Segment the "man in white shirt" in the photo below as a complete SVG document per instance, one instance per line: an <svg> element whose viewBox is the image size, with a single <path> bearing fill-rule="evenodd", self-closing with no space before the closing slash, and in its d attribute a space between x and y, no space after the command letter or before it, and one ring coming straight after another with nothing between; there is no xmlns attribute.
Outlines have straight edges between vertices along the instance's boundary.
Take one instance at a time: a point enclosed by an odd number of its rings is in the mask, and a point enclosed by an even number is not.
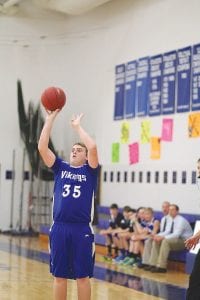
<svg viewBox="0 0 200 300"><path fill-rule="evenodd" d="M160 236L157 240L154 239L152 247L151 256L149 262L150 267L149 270L154 273L156 272L161 273L165 273L167 270L167 262L170 250L177 251L185 249L185 240L192 235L192 229L188 221L183 217L179 213L179 208L176 204L171 204L169 208L169 214L171 218L171 223L170 221L166 229L169 233L164 236Z"/></svg>
<svg viewBox="0 0 200 300"><path fill-rule="evenodd" d="M167 224L172 221L171 220L169 214L169 208L170 204L168 201L164 201L162 205L162 210L163 216L160 223L160 232L157 234L153 236L153 235L147 239L145 240L144 249L142 257L142 263L137 267L142 268L149 270L147 269L151 266L149 266L149 262L151 254L152 246L153 241L159 238L159 236L163 236L167 234L168 234L167 228Z"/></svg>

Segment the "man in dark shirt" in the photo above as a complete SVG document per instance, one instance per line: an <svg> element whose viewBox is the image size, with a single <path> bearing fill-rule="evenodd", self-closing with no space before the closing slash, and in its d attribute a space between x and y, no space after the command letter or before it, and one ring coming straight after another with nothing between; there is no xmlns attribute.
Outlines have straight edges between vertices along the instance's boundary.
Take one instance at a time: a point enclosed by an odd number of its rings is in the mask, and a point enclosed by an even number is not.
<svg viewBox="0 0 200 300"><path fill-rule="evenodd" d="M119 212L118 205L116 204L112 204L110 207L110 213L109 226L107 229L103 230L100 231L100 234L106 237L107 255L105 258L111 259L112 257L112 249L113 239L112 234L116 228L117 229L121 224L121 220L123 219L123 215ZM115 248L116 253L115 253L117 256L117 249Z"/></svg>
<svg viewBox="0 0 200 300"><path fill-rule="evenodd" d="M199 250L196 256L192 272L190 276L188 289L187 290L186 300L199 300L200 298L200 250ZM193 248L194 249L199 242L200 240L200 229L199 231L185 241L185 245L188 250L192 249ZM197 183L199 189L200 168L200 157L197 162L197 174L198 172Z"/></svg>

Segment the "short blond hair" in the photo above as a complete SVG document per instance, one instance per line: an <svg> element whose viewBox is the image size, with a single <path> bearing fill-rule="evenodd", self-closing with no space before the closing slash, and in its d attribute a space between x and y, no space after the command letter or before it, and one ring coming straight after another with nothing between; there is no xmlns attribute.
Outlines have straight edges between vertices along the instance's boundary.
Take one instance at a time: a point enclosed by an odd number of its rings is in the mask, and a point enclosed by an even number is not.
<svg viewBox="0 0 200 300"><path fill-rule="evenodd" d="M88 154L88 150L85 144L81 142L77 142L73 144L73 146L78 145L84 148L85 148L86 152L86 156Z"/></svg>
<svg viewBox="0 0 200 300"><path fill-rule="evenodd" d="M152 208L150 207L148 207L144 209L144 212L151 213L153 215L154 212Z"/></svg>

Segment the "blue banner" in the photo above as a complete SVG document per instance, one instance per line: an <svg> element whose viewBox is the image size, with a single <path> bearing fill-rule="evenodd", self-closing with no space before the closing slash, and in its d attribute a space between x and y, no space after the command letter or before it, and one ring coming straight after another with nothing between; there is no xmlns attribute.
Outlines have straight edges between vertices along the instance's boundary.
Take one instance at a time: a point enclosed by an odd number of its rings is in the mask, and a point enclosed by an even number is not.
<svg viewBox="0 0 200 300"><path fill-rule="evenodd" d="M125 78L125 64L121 64L121 65L116 66L115 71L115 103L114 116L114 120L120 120L124 118L124 96Z"/></svg>
<svg viewBox="0 0 200 300"><path fill-rule="evenodd" d="M162 81L162 55L158 55L150 58L150 75L149 84L150 82L149 91L149 116L153 116L160 115L161 113L161 101Z"/></svg>
<svg viewBox="0 0 200 300"><path fill-rule="evenodd" d="M128 62L126 66L126 78L125 83L126 81L125 88L125 117L128 118L133 118L135 115L135 104L136 88L136 84L137 66L137 62L135 61L131 61L133 62Z"/></svg>
<svg viewBox="0 0 200 300"><path fill-rule="evenodd" d="M162 88L162 96L161 100L162 104L162 114L171 114L175 112L176 87L176 83L177 57L177 52L175 51L170 51L172 52L165 53L163 56L163 67Z"/></svg>
<svg viewBox="0 0 200 300"><path fill-rule="evenodd" d="M137 74L136 93L136 115L139 116L145 116L147 115L148 103L148 98L149 78L149 57L145 57L138 60L137 65Z"/></svg>
<svg viewBox="0 0 200 300"><path fill-rule="evenodd" d="M177 59L178 57L177 70L178 73L177 78L177 112L185 112L190 110L190 97L191 69L191 47L185 47L187 48L180 49L178 50Z"/></svg>
<svg viewBox="0 0 200 300"><path fill-rule="evenodd" d="M194 45L193 48L192 67L192 103L192 107L191 107L193 111L198 110L200 110L200 44L196 45Z"/></svg>

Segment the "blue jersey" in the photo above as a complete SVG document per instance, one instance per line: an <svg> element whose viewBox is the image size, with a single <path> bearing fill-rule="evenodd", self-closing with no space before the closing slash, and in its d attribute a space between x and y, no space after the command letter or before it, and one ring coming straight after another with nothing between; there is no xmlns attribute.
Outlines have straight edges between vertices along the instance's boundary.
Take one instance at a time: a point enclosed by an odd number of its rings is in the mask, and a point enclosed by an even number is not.
<svg viewBox="0 0 200 300"><path fill-rule="evenodd" d="M94 194L96 187L98 172L98 167L94 169L90 167L87 163L79 167L74 167L69 164L58 157L57 156L55 162L52 169L54 173L54 178L55 182L54 186L53 207L53 218L54 222L69 223L84 223L89 224L93 220Z"/></svg>

